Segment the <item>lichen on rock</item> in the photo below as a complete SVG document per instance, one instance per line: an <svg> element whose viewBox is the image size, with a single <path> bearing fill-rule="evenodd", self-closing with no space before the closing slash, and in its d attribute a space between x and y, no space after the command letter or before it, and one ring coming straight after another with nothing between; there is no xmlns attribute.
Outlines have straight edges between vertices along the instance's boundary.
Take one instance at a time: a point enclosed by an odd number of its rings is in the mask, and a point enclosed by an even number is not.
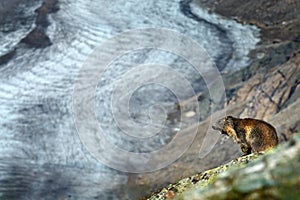
<svg viewBox="0 0 300 200"><path fill-rule="evenodd" d="M196 185L178 196L177 199L190 199L188 200L196 199L198 200L203 199L207 200L212 199L289 199L297 199L300 195L300 191L298 190L300 183L300 162L299 158L300 154L300 134L296 134L290 141L282 145L277 149L261 157L257 160L248 164L243 167L226 171L218 176L213 183L204 188L199 187Z"/></svg>
<svg viewBox="0 0 300 200"><path fill-rule="evenodd" d="M154 194L149 198L147 199L152 200L159 200L170 199L169 197L168 199L168 194L172 193L177 196L187 190L187 191L195 187L198 188L204 188L208 185L213 183L219 174L220 174L232 168L236 168L244 166L251 161L256 159L261 155L257 154L251 154L246 156L240 157L224 165L202 172L181 180L177 183L168 185L168 186L164 188L159 192Z"/></svg>
<svg viewBox="0 0 300 200"><path fill-rule="evenodd" d="M190 200L231 199L297 199L300 195L298 188L300 185L300 134L295 134L291 140L281 145L277 148L269 151L263 155L259 154L252 154L238 158L226 164L216 168L202 172L181 180L177 183L168 185L167 187L156 193L146 199L153 200L165 200L169 199L184 200Z"/></svg>

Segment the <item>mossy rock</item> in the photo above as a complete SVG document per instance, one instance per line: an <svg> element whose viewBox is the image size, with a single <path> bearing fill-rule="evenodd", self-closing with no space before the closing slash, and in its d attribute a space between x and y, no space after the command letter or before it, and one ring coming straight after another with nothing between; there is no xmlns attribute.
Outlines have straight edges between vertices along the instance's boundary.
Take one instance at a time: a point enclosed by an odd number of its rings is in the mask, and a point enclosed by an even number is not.
<svg viewBox="0 0 300 200"><path fill-rule="evenodd" d="M266 153L264 155L254 154L238 158L222 166L209 170L200 173L181 180L178 183L169 185L158 193L154 194L148 199L153 200L157 200L174 199L179 200L224 199L296 199L300 196L300 192L298 189L300 185L300 134L295 134L291 140L281 145L277 148Z"/></svg>
<svg viewBox="0 0 300 200"><path fill-rule="evenodd" d="M223 172L227 171L229 169L239 168L244 166L251 161L252 161L256 159L261 155L256 154L252 154L250 155L238 158L222 166L199 173L187 178L185 178L174 184L171 184L164 188L160 191L154 194L149 198L145 198L151 200L159 200L170 199L173 194L177 196L182 193L195 187L200 188L204 188L208 185L214 182L218 175Z"/></svg>

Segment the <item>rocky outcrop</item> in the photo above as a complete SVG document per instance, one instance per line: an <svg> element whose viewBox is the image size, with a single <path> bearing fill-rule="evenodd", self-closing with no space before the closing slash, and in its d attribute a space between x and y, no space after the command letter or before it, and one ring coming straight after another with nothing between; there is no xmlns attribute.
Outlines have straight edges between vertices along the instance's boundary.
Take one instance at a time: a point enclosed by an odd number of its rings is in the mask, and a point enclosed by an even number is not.
<svg viewBox="0 0 300 200"><path fill-rule="evenodd" d="M50 39L46 33L47 28L50 24L48 18L48 14L58 11L58 0L45 0L42 4L36 11L37 15L35 24L36 26L26 37L21 40L21 42L26 44L30 47L37 48L43 48L51 45L52 44Z"/></svg>
<svg viewBox="0 0 300 200"><path fill-rule="evenodd" d="M265 74L258 73L247 81L248 82L241 83L240 88L236 92L234 96L229 100L228 106L240 103L244 103L245 105L240 115L243 117L254 117L262 119L267 119L271 117L287 106L292 102L290 98L297 99L300 94L300 67L300 54L298 54L283 65L277 66L270 69L269 73Z"/></svg>
<svg viewBox="0 0 300 200"><path fill-rule="evenodd" d="M206 171L197 174L179 181L178 183L169 185L165 188L146 199L153 200L163 200L174 199L181 200L185 199L189 200L230 199L296 199L300 194L299 190L297 188L300 183L300 169L299 171L300 162L299 158L300 154L300 134L296 134L289 142L280 146L275 150L269 152L264 155L252 154L239 158L219 167Z"/></svg>
<svg viewBox="0 0 300 200"><path fill-rule="evenodd" d="M153 194L147 198L144 199L153 200L159 200L172 199L176 197L174 196L178 196L191 188L195 187L203 189L204 188L213 182L216 177L220 174L228 170L229 169L240 166L240 167L243 166L249 162L254 160L260 156L257 154L250 154L250 155L239 158L219 167L202 172L198 173L194 175L183 179L179 181L175 184L170 184L165 188L158 192Z"/></svg>
<svg viewBox="0 0 300 200"><path fill-rule="evenodd" d="M50 25L48 18L48 14L57 12L59 9L58 4L58 0L45 0L40 7L36 10L37 16L36 21L36 25L39 26L46 28Z"/></svg>
<svg viewBox="0 0 300 200"><path fill-rule="evenodd" d="M33 29L26 37L21 40L21 42L26 44L31 47L37 48L41 48L46 47L51 45L51 41L49 37L46 34L44 29L40 27L37 27Z"/></svg>
<svg viewBox="0 0 300 200"><path fill-rule="evenodd" d="M13 49L5 54L0 56L0 65L4 64L10 61L18 51L18 50L24 46L19 44L26 44L26 47L33 48L44 48L50 46L52 43L49 37L46 32L47 28L50 24L49 19L48 21L49 14L59 11L58 0L44 0L40 7L30 16L25 16L27 18L23 19L18 18L19 14L21 16L19 13L15 14L13 9L17 9L17 5L22 4L22 3L26 4L27 1L21 2L23 1L14 0L6 5L2 7L0 2L0 21L6 25L1 28L1 31L9 32L14 30L18 27L19 23L24 23L23 21L35 19L34 28L23 38L20 41Z"/></svg>
<svg viewBox="0 0 300 200"><path fill-rule="evenodd" d="M224 16L231 18L243 23L248 23L253 24L261 28L262 38L262 43L267 43L271 44L275 43L279 43L283 41L290 41L294 39L300 35L300 18L299 14L300 5L297 0L279 0L275 2L271 2L267 0L254 0L250 2L234 0L225 0L227 1L217 0L210 1L204 0L196 0L197 3L208 8L212 11Z"/></svg>

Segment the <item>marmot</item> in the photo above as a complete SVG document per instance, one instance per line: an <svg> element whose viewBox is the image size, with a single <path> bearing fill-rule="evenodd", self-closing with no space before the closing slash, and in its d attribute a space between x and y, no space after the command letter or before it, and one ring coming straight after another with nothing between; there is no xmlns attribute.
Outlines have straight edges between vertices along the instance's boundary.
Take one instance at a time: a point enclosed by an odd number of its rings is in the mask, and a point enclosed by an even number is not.
<svg viewBox="0 0 300 200"><path fill-rule="evenodd" d="M233 138L236 143L239 144L243 155L247 155L251 153L255 153L262 152L271 148L275 147L278 143L278 139L276 131L274 127L268 123L264 121L250 118L238 119L240 118L235 118L231 116L228 116L224 118L217 121L216 124L212 126L213 129L221 131L221 133L229 136Z"/></svg>

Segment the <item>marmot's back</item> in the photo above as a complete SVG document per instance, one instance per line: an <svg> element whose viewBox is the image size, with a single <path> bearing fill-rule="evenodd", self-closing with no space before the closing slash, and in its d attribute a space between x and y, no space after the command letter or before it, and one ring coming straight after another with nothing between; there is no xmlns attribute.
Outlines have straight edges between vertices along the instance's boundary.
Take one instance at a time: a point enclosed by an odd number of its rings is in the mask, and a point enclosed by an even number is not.
<svg viewBox="0 0 300 200"><path fill-rule="evenodd" d="M243 126L245 127L246 139L250 145L252 149L253 152L259 152L267 150L271 148L272 148L278 144L278 137L276 131L274 127L268 123L264 121L250 118L246 118L244 119L240 119L240 121L242 128Z"/></svg>

